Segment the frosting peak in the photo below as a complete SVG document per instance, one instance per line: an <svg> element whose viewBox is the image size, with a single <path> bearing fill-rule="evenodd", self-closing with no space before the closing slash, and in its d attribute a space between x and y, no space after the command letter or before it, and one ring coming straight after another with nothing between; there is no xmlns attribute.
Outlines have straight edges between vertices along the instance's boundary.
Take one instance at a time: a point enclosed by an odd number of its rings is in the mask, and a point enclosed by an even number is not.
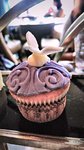
<svg viewBox="0 0 84 150"><path fill-rule="evenodd" d="M50 61L50 59L47 55L43 54L42 55L39 51L39 53L34 53L28 57L28 61L29 65L34 66L40 67L44 65L47 61Z"/></svg>

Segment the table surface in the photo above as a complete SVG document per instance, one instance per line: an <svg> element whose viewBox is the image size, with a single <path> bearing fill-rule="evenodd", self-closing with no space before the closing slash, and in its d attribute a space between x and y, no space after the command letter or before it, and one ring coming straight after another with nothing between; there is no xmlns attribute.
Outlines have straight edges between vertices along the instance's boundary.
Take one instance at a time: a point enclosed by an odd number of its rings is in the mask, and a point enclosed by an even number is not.
<svg viewBox="0 0 84 150"><path fill-rule="evenodd" d="M47 140L50 137L54 138L58 137L61 138L61 137L65 139L65 137L69 137L69 139L74 138L78 138L78 139L82 138L82 142L83 142L84 134L84 79L81 79L73 78L71 84L70 89L67 95L67 104L65 109L61 116L57 119L53 121L52 122L39 124L40 123L33 123L29 121L28 121L24 118L23 118L18 109L18 108L10 96L8 98L8 103L6 109L6 111L3 117L4 118L0 118L0 140L1 142L3 138L1 137L5 137L4 143L5 142L7 142L8 138L8 134L10 135L9 137L14 138L15 138L15 135L19 135L20 133L25 140L25 138L27 135L31 135L36 137L37 135L40 136L42 137L40 138L46 137ZM38 141L38 139L34 141ZM15 141L11 142L14 143L14 142ZM21 142L18 143L21 144ZM16 139L18 139L17 137ZM8 142L10 142L9 140ZM16 141L15 143L17 143ZM19 134L18 133L19 131ZM14 137L13 136L14 134Z"/></svg>
<svg viewBox="0 0 84 150"><path fill-rule="evenodd" d="M58 17L54 18L55 17L45 17L33 19L29 19L29 18L24 16L22 19L22 17L18 17L13 20L8 26L14 26L27 25L40 25L53 24L57 25L62 24L64 24L66 22L67 18L68 17L61 17L63 18Z"/></svg>

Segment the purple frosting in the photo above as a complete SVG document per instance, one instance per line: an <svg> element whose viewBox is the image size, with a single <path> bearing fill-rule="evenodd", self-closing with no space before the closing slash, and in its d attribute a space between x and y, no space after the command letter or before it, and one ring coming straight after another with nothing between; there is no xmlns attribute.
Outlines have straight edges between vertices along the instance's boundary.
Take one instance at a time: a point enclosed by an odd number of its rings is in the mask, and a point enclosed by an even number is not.
<svg viewBox="0 0 84 150"><path fill-rule="evenodd" d="M41 67L33 67L28 64L28 62L23 62L13 69L13 70L9 76L7 81L7 85L9 89L9 90L18 95L22 95L27 96L33 95L46 92L50 92L50 91L58 89L64 87L70 80L70 76L67 70L63 67L53 61L49 61L51 62L48 62L44 65Z"/></svg>

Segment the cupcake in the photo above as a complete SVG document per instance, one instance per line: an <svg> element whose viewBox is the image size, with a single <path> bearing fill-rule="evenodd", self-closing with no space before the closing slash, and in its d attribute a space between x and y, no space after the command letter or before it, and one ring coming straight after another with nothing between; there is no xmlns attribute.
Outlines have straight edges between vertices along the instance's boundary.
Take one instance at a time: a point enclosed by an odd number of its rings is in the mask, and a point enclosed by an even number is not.
<svg viewBox="0 0 84 150"><path fill-rule="evenodd" d="M10 93L15 100L22 115L27 119L34 122L39 122L39 123L51 121L59 117L62 113L66 105L66 95L69 89L70 85L70 76L67 70L63 67L50 59L47 55L58 52L62 50L62 48L47 47L43 49L40 51L38 47L38 44L34 36L29 32L27 32L26 36L28 44L29 49L32 53L28 58L28 60L24 62L21 62L18 66L14 68L8 77L7 81L6 83L9 89Z"/></svg>
<svg viewBox="0 0 84 150"><path fill-rule="evenodd" d="M0 73L0 117L1 119L6 109L7 100L6 93L5 93L3 80L1 72Z"/></svg>

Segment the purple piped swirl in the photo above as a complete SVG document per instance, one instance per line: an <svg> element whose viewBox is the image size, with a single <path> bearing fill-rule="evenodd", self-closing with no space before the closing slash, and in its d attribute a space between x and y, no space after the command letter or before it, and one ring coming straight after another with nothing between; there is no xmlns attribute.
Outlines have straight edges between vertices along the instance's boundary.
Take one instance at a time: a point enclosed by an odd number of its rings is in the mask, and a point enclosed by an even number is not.
<svg viewBox="0 0 84 150"><path fill-rule="evenodd" d="M9 89L9 90L18 95L30 96L33 95L41 93L50 92L50 91L58 89L64 87L70 80L70 76L67 70L63 67L52 61L47 63L46 64L39 68L30 66L28 63L29 62L23 62L15 68L14 68L12 72L9 76L7 81L7 85Z"/></svg>

